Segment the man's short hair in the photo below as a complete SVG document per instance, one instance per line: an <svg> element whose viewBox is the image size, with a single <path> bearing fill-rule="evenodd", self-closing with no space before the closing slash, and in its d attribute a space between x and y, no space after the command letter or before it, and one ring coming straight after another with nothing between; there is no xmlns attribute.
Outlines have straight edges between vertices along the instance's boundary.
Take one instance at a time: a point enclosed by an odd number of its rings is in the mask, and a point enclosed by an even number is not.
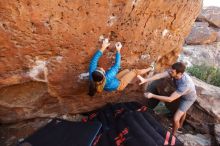
<svg viewBox="0 0 220 146"><path fill-rule="evenodd" d="M172 69L175 69L176 71L176 73L184 73L186 68L187 67L183 64L185 63L179 62L177 62L172 65Z"/></svg>

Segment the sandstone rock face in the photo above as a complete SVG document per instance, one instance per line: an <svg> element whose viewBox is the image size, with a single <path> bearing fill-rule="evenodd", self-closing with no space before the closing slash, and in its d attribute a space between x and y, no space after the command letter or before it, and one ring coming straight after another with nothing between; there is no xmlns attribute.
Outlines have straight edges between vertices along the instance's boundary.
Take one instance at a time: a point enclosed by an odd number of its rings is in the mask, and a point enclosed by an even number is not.
<svg viewBox="0 0 220 146"><path fill-rule="evenodd" d="M89 62L92 56L100 45L99 39L103 36L108 37L113 45L116 41L121 41L124 46L122 53L122 69L127 68L142 68L146 67L160 55L162 57L158 63L157 70L163 69L174 62L177 58L185 37L188 35L192 25L200 11L202 2L201 0L162 1L140 0L134 0L130 1L122 0L104 1L92 0L77 0L73 1L67 0L58 0L48 1L38 0L32 1L19 0L0 1L0 4L0 93L0 122L6 123L35 117L56 116L59 114L84 112L101 106L107 102L115 102L119 100L133 100L143 94L138 92L137 87L129 87L122 93L104 93L92 98L87 96L88 81L86 79ZM99 65L107 69L113 62L115 49L112 46L104 54Z"/></svg>
<svg viewBox="0 0 220 146"><path fill-rule="evenodd" d="M215 30L211 28L207 22L195 22L195 24L194 24L190 34L189 35L186 39L186 44L195 44L193 45L198 44L209 44L216 41L217 37L217 32L215 32Z"/></svg>
<svg viewBox="0 0 220 146"><path fill-rule="evenodd" d="M9 121L14 122L22 118L23 119L41 117L55 117L60 111L60 109L59 100L55 97L50 96L47 91L47 86L45 83L37 82L29 82L19 85L15 85L7 87L1 88L0 93L1 100L0 109L0 120L1 122L5 122Z"/></svg>
<svg viewBox="0 0 220 146"><path fill-rule="evenodd" d="M220 28L220 7L216 7L210 6L212 7L208 7L204 9L203 9L198 17L198 20L202 21L206 21L215 26Z"/></svg>

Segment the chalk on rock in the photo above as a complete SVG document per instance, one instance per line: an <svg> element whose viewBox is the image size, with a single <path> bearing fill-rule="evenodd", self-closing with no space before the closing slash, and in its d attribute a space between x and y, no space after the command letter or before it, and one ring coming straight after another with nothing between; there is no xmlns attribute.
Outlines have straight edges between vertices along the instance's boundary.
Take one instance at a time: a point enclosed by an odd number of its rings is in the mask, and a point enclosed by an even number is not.
<svg viewBox="0 0 220 146"><path fill-rule="evenodd" d="M99 35L99 42L101 42L105 39L104 36L105 35L101 35L100 37Z"/></svg>
<svg viewBox="0 0 220 146"><path fill-rule="evenodd" d="M79 75L79 79L81 80L85 80L89 79L89 72L85 72L87 73L83 73Z"/></svg>

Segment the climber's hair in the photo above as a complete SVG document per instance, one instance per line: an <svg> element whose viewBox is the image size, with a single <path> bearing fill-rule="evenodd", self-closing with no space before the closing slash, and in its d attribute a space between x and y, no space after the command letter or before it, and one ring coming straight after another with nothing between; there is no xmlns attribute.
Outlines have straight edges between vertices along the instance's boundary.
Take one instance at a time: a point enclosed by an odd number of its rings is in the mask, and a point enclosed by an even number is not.
<svg viewBox="0 0 220 146"><path fill-rule="evenodd" d="M187 67L183 64L185 63L179 62L177 62L172 65L172 69L175 69L176 71L176 73L184 73L186 68Z"/></svg>
<svg viewBox="0 0 220 146"><path fill-rule="evenodd" d="M89 91L88 95L90 96L94 96L97 91L96 84L95 82L99 82L103 80L104 78L103 72L102 74L101 72L96 70L97 71L92 72L92 80L90 80L89 87Z"/></svg>
<svg viewBox="0 0 220 146"><path fill-rule="evenodd" d="M94 96L96 92L96 86L94 81L92 80L90 80L89 83L89 90L88 95L90 96Z"/></svg>
<svg viewBox="0 0 220 146"><path fill-rule="evenodd" d="M92 77L93 81L98 82L102 81L104 78L103 72L102 74L101 72L97 70L93 72L92 73Z"/></svg>

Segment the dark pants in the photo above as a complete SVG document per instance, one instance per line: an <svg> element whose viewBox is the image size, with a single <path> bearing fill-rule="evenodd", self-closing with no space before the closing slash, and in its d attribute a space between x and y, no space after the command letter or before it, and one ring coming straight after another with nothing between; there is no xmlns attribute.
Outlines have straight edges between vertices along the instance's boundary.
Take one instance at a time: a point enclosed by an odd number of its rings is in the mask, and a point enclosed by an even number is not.
<svg viewBox="0 0 220 146"><path fill-rule="evenodd" d="M147 90L147 92L150 92L157 95L168 96L175 91L175 86L174 86L172 81L169 79L159 79L161 80L156 80L152 82L152 83L148 85ZM170 103L165 103L167 108L172 112L174 112L178 109L179 103L179 99L176 100ZM156 99L152 98L147 100L147 106L152 109L153 109L157 106L160 101ZM170 90L166 91L165 90L166 87L170 87L168 89ZM158 88L160 88L159 92L158 89Z"/></svg>

